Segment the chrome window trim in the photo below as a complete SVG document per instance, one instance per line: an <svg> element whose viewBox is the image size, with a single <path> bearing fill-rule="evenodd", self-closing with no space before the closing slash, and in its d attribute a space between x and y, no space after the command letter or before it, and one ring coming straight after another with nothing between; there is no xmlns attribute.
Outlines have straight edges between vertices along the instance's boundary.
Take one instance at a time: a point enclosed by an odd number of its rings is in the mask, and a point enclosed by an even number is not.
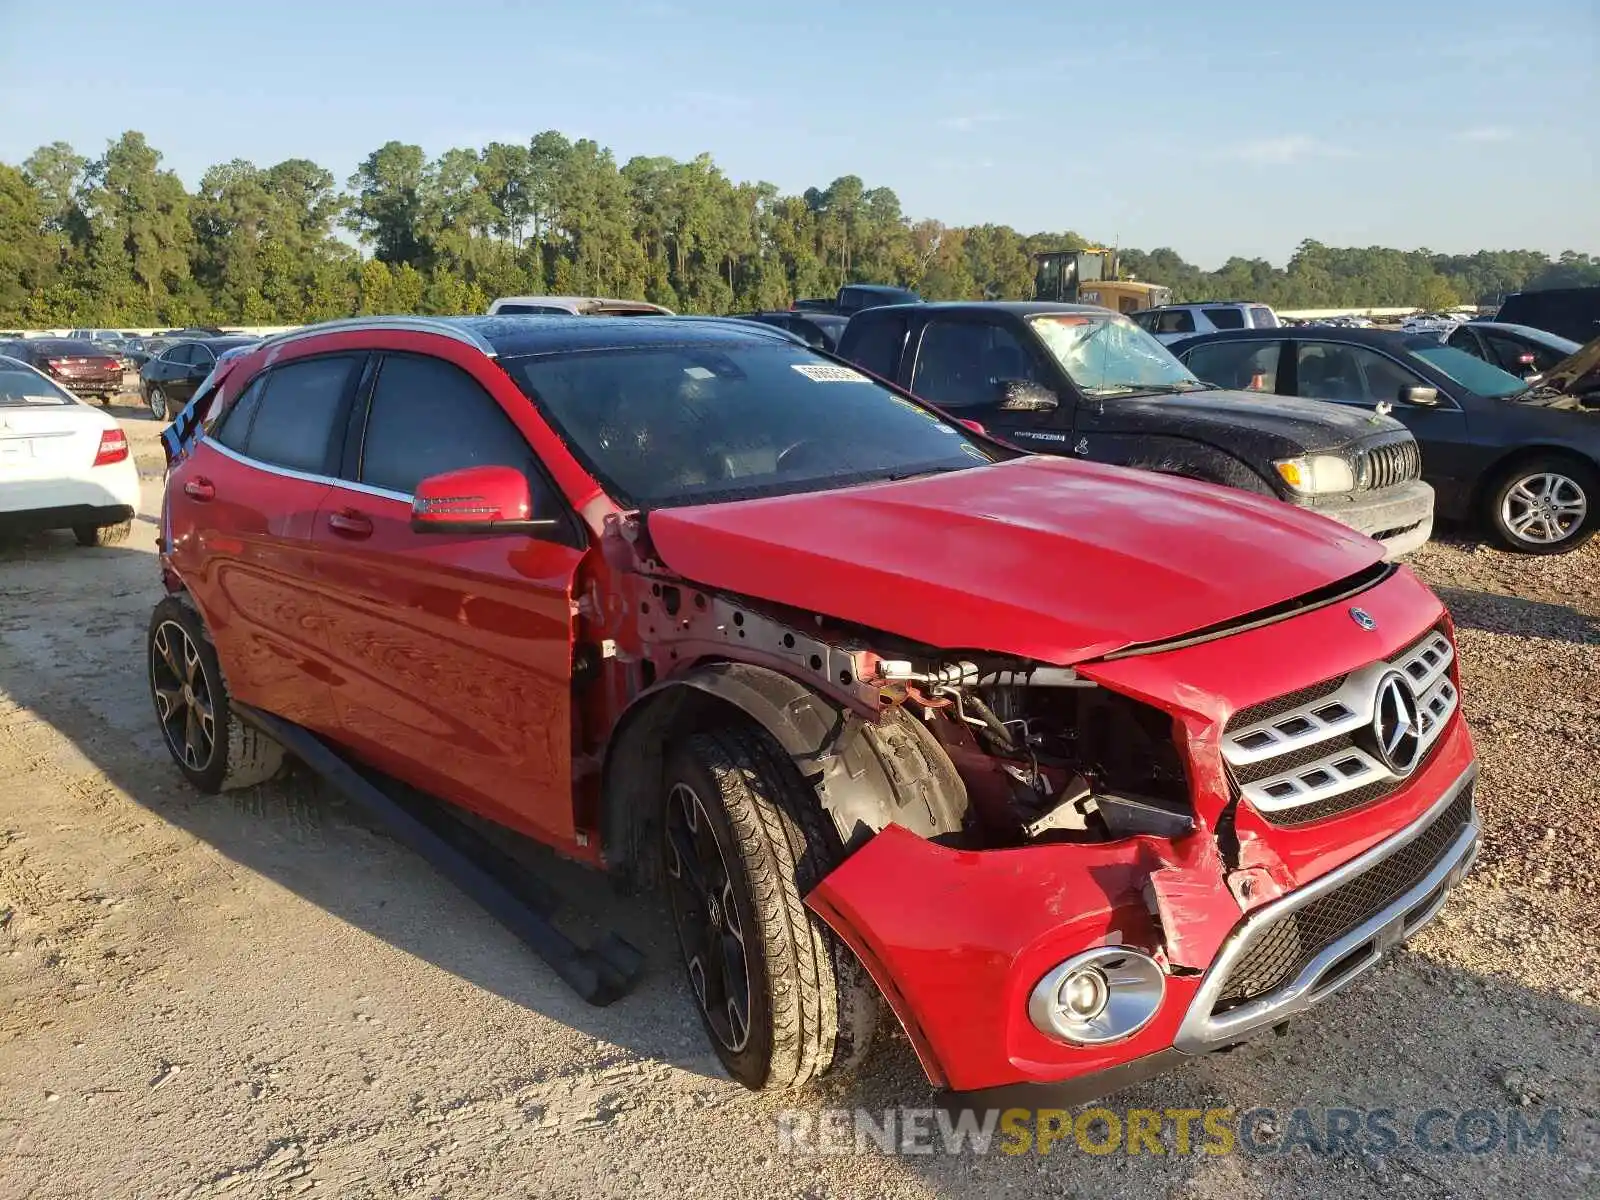
<svg viewBox="0 0 1600 1200"><path fill-rule="evenodd" d="M376 316L338 319L310 325L265 339L260 345L275 347L326 334L379 331L428 333L446 337L476 349L492 359L498 355L492 344L474 332L445 322L424 317L395 317Z"/></svg>
<svg viewBox="0 0 1600 1200"><path fill-rule="evenodd" d="M1423 814L1401 832L1298 889L1249 913L1226 941L1209 968L1180 1025L1173 1044L1183 1053L1198 1054L1237 1042L1337 992L1377 963L1386 949L1410 937L1435 916L1442 905L1443 895L1424 910L1419 908L1437 890L1450 888L1470 867L1476 856L1480 827L1475 805L1468 821L1427 875L1378 913L1319 952L1289 984L1222 1014L1212 1011L1230 973L1262 931L1294 911L1382 863L1424 833L1476 779L1477 765L1474 761ZM1374 954L1321 988L1315 986L1331 967L1367 942L1376 942Z"/></svg>
<svg viewBox="0 0 1600 1200"><path fill-rule="evenodd" d="M399 492L341 478L291 469L252 458L224 445L207 435L202 435L200 442L235 462L279 477L305 482L326 485L380 498L393 500L410 505L414 499L413 494Z"/></svg>

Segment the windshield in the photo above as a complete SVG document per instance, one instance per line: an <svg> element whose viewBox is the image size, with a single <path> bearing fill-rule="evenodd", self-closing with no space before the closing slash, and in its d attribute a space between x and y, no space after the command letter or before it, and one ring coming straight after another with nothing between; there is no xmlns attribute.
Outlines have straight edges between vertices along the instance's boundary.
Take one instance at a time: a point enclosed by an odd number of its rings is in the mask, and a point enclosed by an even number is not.
<svg viewBox="0 0 1600 1200"><path fill-rule="evenodd" d="M619 503L648 508L803 492L967 468L996 460L955 425L854 370L822 359L798 345L765 341L678 345L550 355L507 361L504 366L550 419L569 446Z"/></svg>
<svg viewBox="0 0 1600 1200"><path fill-rule="evenodd" d="M1032 317L1029 324L1081 392L1091 397L1207 388L1157 340L1125 316L1065 313Z"/></svg>
<svg viewBox="0 0 1600 1200"><path fill-rule="evenodd" d="M1524 380L1497 367L1475 356L1450 346L1440 344L1412 350L1414 354L1472 392L1490 398L1504 398L1526 391L1528 386Z"/></svg>

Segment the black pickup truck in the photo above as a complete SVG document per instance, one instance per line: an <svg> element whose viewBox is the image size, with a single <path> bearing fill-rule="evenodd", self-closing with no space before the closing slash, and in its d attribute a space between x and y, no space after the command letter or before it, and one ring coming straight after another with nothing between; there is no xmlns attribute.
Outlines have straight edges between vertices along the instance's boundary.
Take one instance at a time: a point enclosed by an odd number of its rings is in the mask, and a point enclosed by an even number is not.
<svg viewBox="0 0 1600 1200"><path fill-rule="evenodd" d="M839 343L838 356L1022 448L1173 474L1269 495L1329 517L1381 541L1392 559L1426 543L1433 526L1434 491L1421 478L1420 451L1411 433L1389 416L1293 398L1225 391L1198 379L1154 338L1125 317L1102 308L1044 302L908 304L863 310L851 318Z"/></svg>

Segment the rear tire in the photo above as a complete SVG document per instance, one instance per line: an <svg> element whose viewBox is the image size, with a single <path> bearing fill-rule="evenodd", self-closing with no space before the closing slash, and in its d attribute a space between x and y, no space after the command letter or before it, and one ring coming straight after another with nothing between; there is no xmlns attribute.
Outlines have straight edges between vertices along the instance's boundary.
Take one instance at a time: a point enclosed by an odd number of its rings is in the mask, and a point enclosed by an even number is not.
<svg viewBox="0 0 1600 1200"><path fill-rule="evenodd" d="M168 749L181 772L196 789L207 795L269 781L282 766L283 750L277 742L235 715L214 648L195 609L174 595L159 601L150 619L147 637L147 671L155 713Z"/></svg>
<svg viewBox="0 0 1600 1200"><path fill-rule="evenodd" d="M146 402L153 418L158 421L168 420L169 410L168 402L162 389L158 386L152 386L146 397Z"/></svg>
<svg viewBox="0 0 1600 1200"><path fill-rule="evenodd" d="M1600 471L1580 459L1558 454L1544 454L1523 458L1502 471L1484 493L1483 518L1497 544L1513 552L1542 555L1567 553L1580 547L1594 535L1600 515Z"/></svg>
<svg viewBox="0 0 1600 1200"><path fill-rule="evenodd" d="M801 898L837 865L843 849L830 820L782 747L761 727L745 724L694 735L668 755L661 824L665 882L690 987L713 1048L733 1079L754 1090L790 1089L857 1064L869 1048L882 1009L875 986L849 948L804 906Z"/></svg>
<svg viewBox="0 0 1600 1200"><path fill-rule="evenodd" d="M105 548L122 544L130 535L133 522L129 520L110 525L79 525L73 527L73 533L80 546Z"/></svg>

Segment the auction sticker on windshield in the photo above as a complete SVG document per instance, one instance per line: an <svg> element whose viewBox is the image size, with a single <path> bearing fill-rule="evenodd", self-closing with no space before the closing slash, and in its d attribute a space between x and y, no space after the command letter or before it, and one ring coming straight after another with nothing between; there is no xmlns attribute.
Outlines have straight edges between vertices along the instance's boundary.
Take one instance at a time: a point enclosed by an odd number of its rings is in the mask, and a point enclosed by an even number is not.
<svg viewBox="0 0 1600 1200"><path fill-rule="evenodd" d="M792 369L817 382L870 382L865 376L849 368L827 364L804 363L800 364L791 364Z"/></svg>

